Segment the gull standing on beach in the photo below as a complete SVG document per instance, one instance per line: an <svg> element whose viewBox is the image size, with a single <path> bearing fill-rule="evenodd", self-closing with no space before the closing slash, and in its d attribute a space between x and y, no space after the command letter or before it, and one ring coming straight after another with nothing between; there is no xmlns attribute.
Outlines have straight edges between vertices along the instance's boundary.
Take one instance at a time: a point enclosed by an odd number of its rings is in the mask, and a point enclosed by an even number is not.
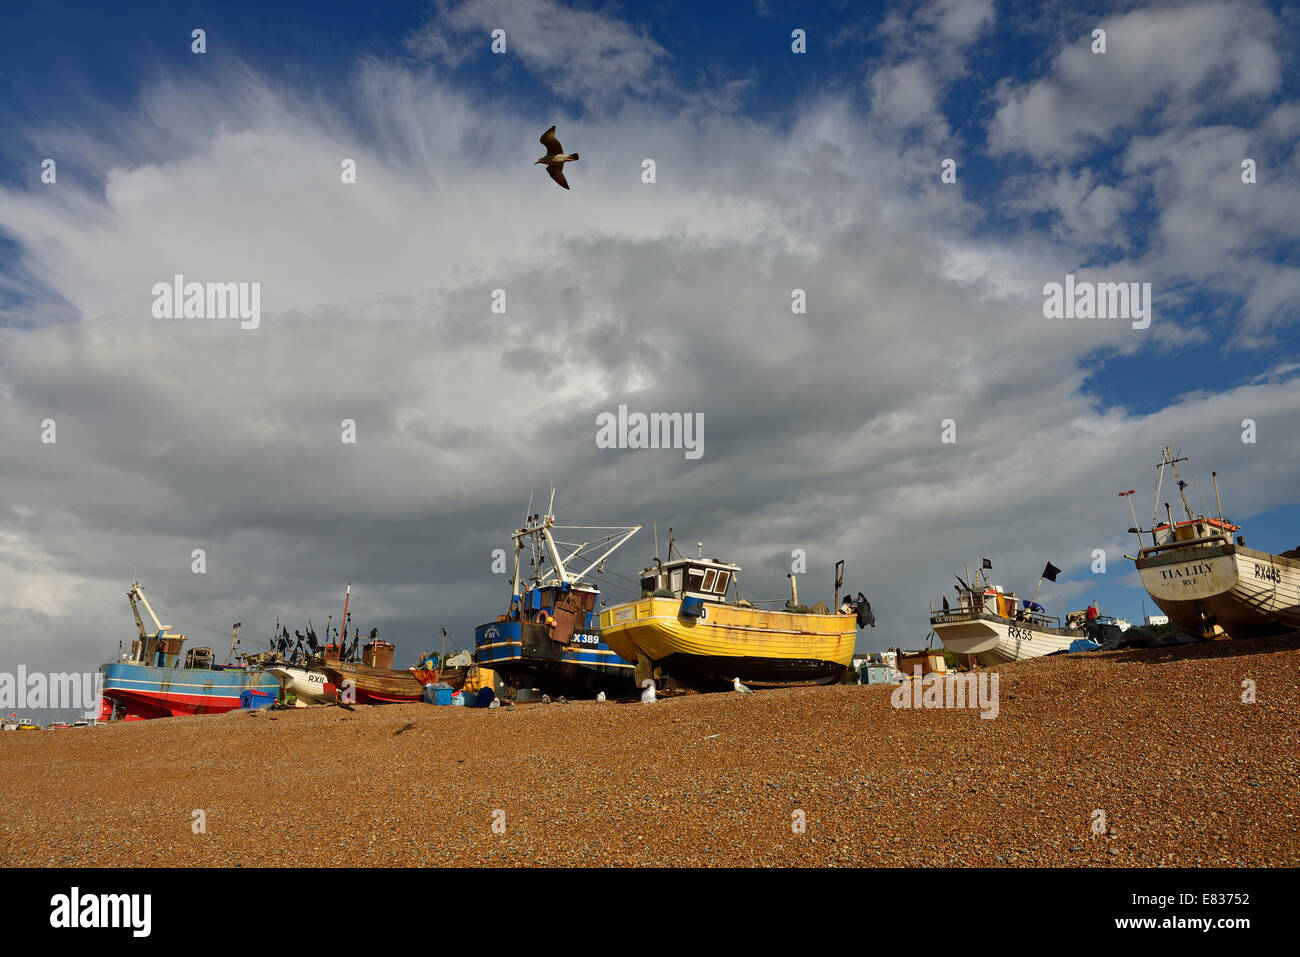
<svg viewBox="0 0 1300 957"><path fill-rule="evenodd" d="M744 694L751 694L753 693L752 689L742 684L740 679L738 676L734 678L733 685L735 691Z"/></svg>
<svg viewBox="0 0 1300 957"><path fill-rule="evenodd" d="M580 160L578 153L567 154L563 152L563 148L555 135L555 125L551 126L540 138L540 142L547 150L547 154L537 160L534 165L545 164L548 173L555 182L566 190L570 189L563 172L563 164Z"/></svg>
<svg viewBox="0 0 1300 957"><path fill-rule="evenodd" d="M644 704L656 704L655 688L655 684L652 678L645 678L642 683L643 690L640 701Z"/></svg>

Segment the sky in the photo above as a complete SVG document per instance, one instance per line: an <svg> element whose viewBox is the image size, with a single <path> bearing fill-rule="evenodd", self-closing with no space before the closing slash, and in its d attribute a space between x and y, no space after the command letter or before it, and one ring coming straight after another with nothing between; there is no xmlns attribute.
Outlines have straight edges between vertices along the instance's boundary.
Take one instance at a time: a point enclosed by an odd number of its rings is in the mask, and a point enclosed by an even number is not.
<svg viewBox="0 0 1300 957"><path fill-rule="evenodd" d="M796 549L807 555L800 600L830 599L836 559L873 603L878 625L859 634L860 651L925 644L929 611L964 567L989 557L997 581L1027 597L1048 560L1064 571L1037 594L1054 615L1096 599L1105 613L1142 618L1126 489L1146 527L1156 507L1154 468L1166 443L1189 458L1196 510L1215 512L1211 473L1249 545L1277 553L1300 544L1300 325L1299 11L1281 4L1240 1L1078 6L943 0L903 4L439 2L429 3L13 4L0 45L0 671L93 671L136 636L125 593L137 577L167 623L224 653L235 620L252 652L281 620L292 629L338 617L350 581L354 622L398 643L398 664L411 664L445 626L459 646L506 607L509 589L491 554L554 485L560 524L646 525L610 562L603 598L615 603L671 526L679 544L740 565L743 595L783 598ZM619 409L703 416L704 451L597 447L596 417ZM155 284L184 281L259 284L260 320L157 317ZM1150 319L1046 317L1046 286L1068 280L1149 288ZM534 164L550 124L571 153L566 192Z"/></svg>

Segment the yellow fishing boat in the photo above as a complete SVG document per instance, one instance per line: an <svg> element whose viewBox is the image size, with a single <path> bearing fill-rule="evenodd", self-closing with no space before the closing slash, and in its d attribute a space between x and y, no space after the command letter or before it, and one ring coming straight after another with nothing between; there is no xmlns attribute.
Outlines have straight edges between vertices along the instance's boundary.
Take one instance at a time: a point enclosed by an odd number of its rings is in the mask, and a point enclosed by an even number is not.
<svg viewBox="0 0 1300 957"><path fill-rule="evenodd" d="M843 561L836 566L835 612L820 601L809 610L798 604L795 576L791 575L792 598L782 610L764 610L739 597L738 565L700 557L672 559L672 542L667 563L659 561L639 574L643 598L607 608L600 615L600 636L620 657L636 663L637 685L649 678L672 677L682 684L704 690L732 685L735 680L758 687L827 684L840 680L851 664L857 629L874 622L868 601L861 595L840 601Z"/></svg>

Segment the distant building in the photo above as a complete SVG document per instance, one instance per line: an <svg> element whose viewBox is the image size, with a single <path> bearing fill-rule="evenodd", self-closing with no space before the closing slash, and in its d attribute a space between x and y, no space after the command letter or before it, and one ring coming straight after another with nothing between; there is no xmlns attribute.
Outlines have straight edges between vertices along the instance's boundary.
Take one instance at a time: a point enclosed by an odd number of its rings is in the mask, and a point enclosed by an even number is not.
<svg viewBox="0 0 1300 957"><path fill-rule="evenodd" d="M1122 632L1126 632L1131 627L1131 622L1124 618L1116 618L1116 624Z"/></svg>
<svg viewBox="0 0 1300 957"><path fill-rule="evenodd" d="M851 667L855 670L859 670L864 665L886 665L892 668L896 665L896 653L893 649L882 652L862 652L853 654Z"/></svg>
<svg viewBox="0 0 1300 957"><path fill-rule="evenodd" d="M1169 624L1169 619L1167 615L1147 615L1144 620L1144 625L1148 627L1154 626L1165 625Z"/></svg>

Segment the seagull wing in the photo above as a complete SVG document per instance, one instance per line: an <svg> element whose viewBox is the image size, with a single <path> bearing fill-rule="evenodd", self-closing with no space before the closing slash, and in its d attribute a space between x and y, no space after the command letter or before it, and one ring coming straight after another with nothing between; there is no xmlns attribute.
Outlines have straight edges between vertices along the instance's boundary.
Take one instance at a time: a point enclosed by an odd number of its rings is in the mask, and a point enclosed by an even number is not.
<svg viewBox="0 0 1300 957"><path fill-rule="evenodd" d="M555 135L555 124L541 136L539 141L548 151L548 155L555 155L563 152L563 148Z"/></svg>
<svg viewBox="0 0 1300 957"><path fill-rule="evenodd" d="M559 163L546 165L547 172L556 183L567 190L570 189L563 172L563 164Z"/></svg>

